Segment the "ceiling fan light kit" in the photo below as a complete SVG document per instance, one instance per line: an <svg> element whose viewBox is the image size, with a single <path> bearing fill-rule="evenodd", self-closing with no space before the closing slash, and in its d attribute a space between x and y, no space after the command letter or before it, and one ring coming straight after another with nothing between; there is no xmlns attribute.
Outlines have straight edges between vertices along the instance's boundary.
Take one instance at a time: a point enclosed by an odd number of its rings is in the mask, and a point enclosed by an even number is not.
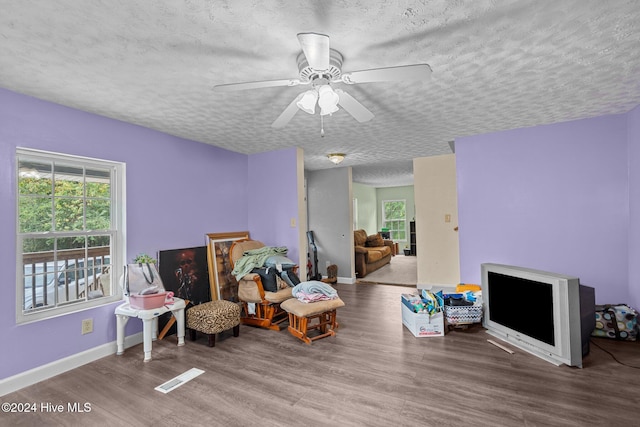
<svg viewBox="0 0 640 427"><path fill-rule="evenodd" d="M318 88L318 104L321 109L321 115L331 114L339 110L338 105L339 101L339 97L337 93L333 91L329 85L323 85Z"/></svg>
<svg viewBox="0 0 640 427"><path fill-rule="evenodd" d="M315 106L318 99L318 93L314 90L307 90L302 96L302 97L296 104L298 108L307 113L312 115L315 114Z"/></svg>
<svg viewBox="0 0 640 427"><path fill-rule="evenodd" d="M274 129L284 127L295 115L299 109L309 114L315 114L315 103L319 105L321 117L332 114L339 110L338 105L359 122L367 122L375 116L352 96L340 89L332 89L331 84L353 84L389 81L426 80L430 77L431 69L428 64L418 64L357 71L342 73L343 56L337 51L329 47L329 37L323 34L313 33L300 33L296 36L303 51L297 56L297 62L299 75L297 79L288 79L217 85L212 89L217 92L222 92L284 86L288 87L300 85L313 84L312 89L298 95L271 125Z"/></svg>
<svg viewBox="0 0 640 427"><path fill-rule="evenodd" d="M320 108L320 115L329 115L339 110L337 105L339 101L339 95L334 91L331 88L328 84L325 84L303 93L301 99L296 102L296 106L301 110L311 115L315 114L315 107L316 102Z"/></svg>
<svg viewBox="0 0 640 427"><path fill-rule="evenodd" d="M330 153L332 154L328 154L327 156L331 162L332 162L336 165L340 164L344 159L346 155L343 153Z"/></svg>

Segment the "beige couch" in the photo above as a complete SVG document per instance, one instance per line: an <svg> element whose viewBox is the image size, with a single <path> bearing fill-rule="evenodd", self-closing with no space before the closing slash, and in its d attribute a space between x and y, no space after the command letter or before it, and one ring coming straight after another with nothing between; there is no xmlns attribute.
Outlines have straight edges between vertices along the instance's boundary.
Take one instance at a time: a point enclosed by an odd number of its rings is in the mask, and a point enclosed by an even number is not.
<svg viewBox="0 0 640 427"><path fill-rule="evenodd" d="M394 253L394 243L390 240L382 239L379 233L368 235L364 229L354 230L354 242L355 262L356 278L359 279L389 263Z"/></svg>

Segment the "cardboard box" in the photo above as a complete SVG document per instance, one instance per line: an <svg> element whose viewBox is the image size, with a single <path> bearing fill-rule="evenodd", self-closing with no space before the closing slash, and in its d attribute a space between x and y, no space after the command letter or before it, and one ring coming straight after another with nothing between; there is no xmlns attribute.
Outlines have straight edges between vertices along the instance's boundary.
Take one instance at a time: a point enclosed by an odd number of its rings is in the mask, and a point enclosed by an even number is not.
<svg viewBox="0 0 640 427"><path fill-rule="evenodd" d="M444 317L442 311L439 311L432 315L425 313L416 313L410 308L405 298L401 298L402 316L403 325L409 329L415 337L431 337L444 336L445 332L444 325Z"/></svg>

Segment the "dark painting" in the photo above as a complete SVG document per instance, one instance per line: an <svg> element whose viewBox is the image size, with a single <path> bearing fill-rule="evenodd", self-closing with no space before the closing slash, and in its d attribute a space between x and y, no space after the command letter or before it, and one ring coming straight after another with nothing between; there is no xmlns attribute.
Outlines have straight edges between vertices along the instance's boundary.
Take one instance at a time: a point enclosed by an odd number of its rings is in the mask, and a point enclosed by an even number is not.
<svg viewBox="0 0 640 427"><path fill-rule="evenodd" d="M195 305L211 301L209 274L207 264L207 246L159 251L159 272L166 290L174 292L175 296L189 301Z"/></svg>

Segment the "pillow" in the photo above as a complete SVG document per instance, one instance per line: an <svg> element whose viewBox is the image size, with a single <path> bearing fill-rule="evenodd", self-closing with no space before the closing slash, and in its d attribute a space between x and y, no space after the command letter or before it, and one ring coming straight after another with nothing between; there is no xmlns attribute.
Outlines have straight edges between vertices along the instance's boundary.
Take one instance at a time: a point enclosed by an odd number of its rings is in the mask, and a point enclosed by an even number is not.
<svg viewBox="0 0 640 427"><path fill-rule="evenodd" d="M277 273L275 268L267 268L264 267L260 268L254 268L251 272L259 275L261 279L262 286L265 291L273 292L277 292L279 290L278 286Z"/></svg>
<svg viewBox="0 0 640 427"><path fill-rule="evenodd" d="M380 234L379 233L377 234L368 236L366 242L366 246L371 247L380 247L384 246L384 242Z"/></svg>
<svg viewBox="0 0 640 427"><path fill-rule="evenodd" d="M273 267L275 268L277 264L281 264L282 268L285 269L294 267L296 265L295 262L285 256L279 255L272 255L267 258L264 263L264 267Z"/></svg>
<svg viewBox="0 0 640 427"><path fill-rule="evenodd" d="M365 230L359 229L361 230L355 230L354 233L354 245L357 246L365 246L366 244L367 235Z"/></svg>

